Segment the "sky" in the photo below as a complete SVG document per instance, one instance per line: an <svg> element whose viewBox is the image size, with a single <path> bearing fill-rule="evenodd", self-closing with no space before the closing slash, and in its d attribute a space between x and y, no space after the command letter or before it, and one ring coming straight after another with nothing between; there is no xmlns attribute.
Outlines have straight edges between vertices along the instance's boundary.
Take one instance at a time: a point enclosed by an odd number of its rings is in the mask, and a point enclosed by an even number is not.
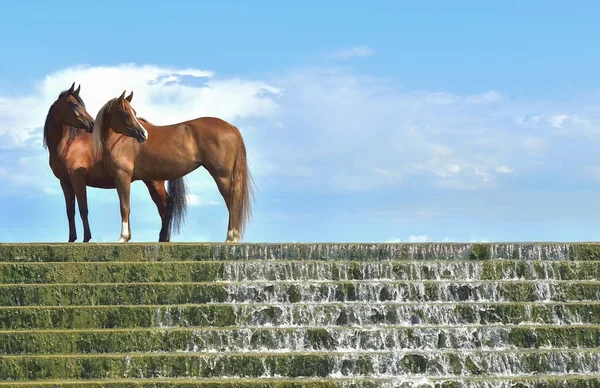
<svg viewBox="0 0 600 388"><path fill-rule="evenodd" d="M63 193L48 164L48 151L42 147L42 127L49 107L73 81L81 85L81 95L92 117L107 100L133 90L133 106L139 115L156 124L169 124L203 116L217 116L239 127L247 147L250 168L256 185L252 217L242 242L255 242L598 241L600 237L600 46L600 3L590 1L414 2L341 0L288 2L270 0L244 1L66 1L56 2L24 0L0 3L0 242L67 242L68 230ZM202 167L185 177L189 190L187 220L180 234L171 237L174 242L224 242L227 230L227 209L210 175ZM92 242L116 242L121 231L117 191L88 188ZM161 221L142 181L132 183L131 242L157 242ZM83 237L82 223L77 213L78 243Z"/></svg>

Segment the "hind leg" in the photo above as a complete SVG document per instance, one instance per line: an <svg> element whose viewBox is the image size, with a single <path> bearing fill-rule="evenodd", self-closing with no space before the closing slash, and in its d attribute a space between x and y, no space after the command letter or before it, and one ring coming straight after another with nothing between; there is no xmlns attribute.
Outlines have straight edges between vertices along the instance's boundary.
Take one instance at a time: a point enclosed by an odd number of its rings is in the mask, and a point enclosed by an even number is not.
<svg viewBox="0 0 600 388"><path fill-rule="evenodd" d="M231 187L232 183L229 177L213 177L216 183L220 193L225 201L228 210L229 216L228 229L225 243L233 242L234 243L239 242L240 238L240 234L233 224L233 216L231 206Z"/></svg>
<svg viewBox="0 0 600 388"><path fill-rule="evenodd" d="M167 192L165 188L165 181L144 181L149 191L151 197L156 206L162 222L162 225L159 236L159 242L169 242L170 238L169 221L167 215Z"/></svg>
<svg viewBox="0 0 600 388"><path fill-rule="evenodd" d="M61 187L65 198L66 210L69 226L69 237L68 242L73 242L77 240L77 235L75 221L75 194L72 186L70 181L66 180L60 180Z"/></svg>

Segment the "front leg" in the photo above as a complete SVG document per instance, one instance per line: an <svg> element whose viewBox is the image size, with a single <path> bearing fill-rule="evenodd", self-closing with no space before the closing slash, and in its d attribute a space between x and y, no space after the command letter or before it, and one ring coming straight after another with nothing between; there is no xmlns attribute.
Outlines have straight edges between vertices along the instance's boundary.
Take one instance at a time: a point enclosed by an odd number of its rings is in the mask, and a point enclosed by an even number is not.
<svg viewBox="0 0 600 388"><path fill-rule="evenodd" d="M60 180L61 188L62 188L65 200L67 217L69 226L69 237L68 242L73 242L77 240L77 235L75 221L75 194L72 186L69 180Z"/></svg>
<svg viewBox="0 0 600 388"><path fill-rule="evenodd" d="M83 224L84 232L84 237L83 242L89 242L92 238L89 224L88 215L88 204L87 200L86 179L86 170L81 169L72 173L70 177L71 183L74 190L78 205L79 209L80 216Z"/></svg>
<svg viewBox="0 0 600 388"><path fill-rule="evenodd" d="M121 234L118 242L128 242L131 238L131 232L129 220L130 210L130 197L131 175L124 172L117 172L115 179L115 184L119 197L122 222L121 229Z"/></svg>

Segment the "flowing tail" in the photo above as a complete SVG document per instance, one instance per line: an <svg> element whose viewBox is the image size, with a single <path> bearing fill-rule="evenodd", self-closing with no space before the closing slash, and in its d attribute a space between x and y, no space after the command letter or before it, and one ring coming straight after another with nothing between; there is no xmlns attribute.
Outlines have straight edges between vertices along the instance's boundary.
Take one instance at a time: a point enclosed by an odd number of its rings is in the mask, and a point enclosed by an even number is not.
<svg viewBox="0 0 600 388"><path fill-rule="evenodd" d="M251 184L254 184L247 162L246 148L241 135L237 127L231 125L238 135L239 141L239 145L238 154L235 160L231 176L231 186L230 207L232 228L238 231L241 239L244 233L246 224L250 219L252 215L251 202L251 196L254 198Z"/></svg>
<svg viewBox="0 0 600 388"><path fill-rule="evenodd" d="M168 232L169 237L172 230L178 233L185 222L187 206L187 200L186 193L187 187L183 177L177 179L168 181L167 186L167 218L169 227Z"/></svg>

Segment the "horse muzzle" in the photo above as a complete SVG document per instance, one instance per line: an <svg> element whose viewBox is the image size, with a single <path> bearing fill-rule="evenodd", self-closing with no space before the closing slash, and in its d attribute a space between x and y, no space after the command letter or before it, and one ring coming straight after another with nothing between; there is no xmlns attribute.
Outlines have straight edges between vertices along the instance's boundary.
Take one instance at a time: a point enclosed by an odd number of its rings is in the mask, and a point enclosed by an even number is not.
<svg viewBox="0 0 600 388"><path fill-rule="evenodd" d="M139 144L144 143L147 141L147 134L141 131L135 131L135 138Z"/></svg>
<svg viewBox="0 0 600 388"><path fill-rule="evenodd" d="M84 125L84 130L85 128L86 133L92 133L94 128L94 120L90 121Z"/></svg>

